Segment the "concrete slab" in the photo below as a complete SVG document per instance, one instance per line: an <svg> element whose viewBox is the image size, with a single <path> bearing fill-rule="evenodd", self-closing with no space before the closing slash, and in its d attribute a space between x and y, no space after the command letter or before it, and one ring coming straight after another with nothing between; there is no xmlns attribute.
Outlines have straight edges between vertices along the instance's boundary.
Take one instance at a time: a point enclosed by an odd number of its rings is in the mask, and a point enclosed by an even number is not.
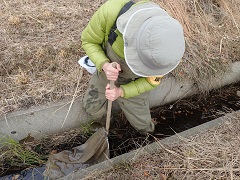
<svg viewBox="0 0 240 180"><path fill-rule="evenodd" d="M71 101L67 101L51 104L46 105L39 107L31 108L27 110L23 110L11 113L5 115L0 117L0 133L3 134L8 135L17 140L23 139L30 133L33 137L37 138L41 138L45 136L65 131L80 126L80 123L84 123L87 121L87 117L85 113L81 107L81 99L76 99L73 104ZM193 82L186 81L184 82L176 80L173 76L167 76L156 89L152 90L149 97L150 107L158 106L173 102L179 99L190 96L194 94L198 93L198 89ZM204 88L209 90L218 88L222 86L230 84L236 82L240 82L240 62L234 62L230 71L220 75L214 79L208 80L203 84ZM114 102L113 105L115 111L119 110L119 107Z"/></svg>
<svg viewBox="0 0 240 180"><path fill-rule="evenodd" d="M41 138L47 135L51 135L57 133L69 130L80 126L80 123L84 123L86 120L86 114L81 108L81 101L77 98L72 105L71 102L61 102L52 104L39 107L31 108L27 110L23 110L11 113L4 116L0 118L0 134L8 135L17 140L23 139L25 137L30 133L33 137L37 138Z"/></svg>

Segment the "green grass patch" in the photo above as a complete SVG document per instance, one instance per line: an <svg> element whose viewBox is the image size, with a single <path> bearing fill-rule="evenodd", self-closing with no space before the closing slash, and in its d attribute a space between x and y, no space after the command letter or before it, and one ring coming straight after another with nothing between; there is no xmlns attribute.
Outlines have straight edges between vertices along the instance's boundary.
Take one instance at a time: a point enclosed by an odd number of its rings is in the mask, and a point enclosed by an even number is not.
<svg viewBox="0 0 240 180"><path fill-rule="evenodd" d="M0 152L1 162L2 162L6 165L4 166L13 167L29 167L38 165L42 165L47 159L47 157L43 156L40 155L33 151L29 148L26 146L21 144L17 141L8 136L2 136L0 139Z"/></svg>

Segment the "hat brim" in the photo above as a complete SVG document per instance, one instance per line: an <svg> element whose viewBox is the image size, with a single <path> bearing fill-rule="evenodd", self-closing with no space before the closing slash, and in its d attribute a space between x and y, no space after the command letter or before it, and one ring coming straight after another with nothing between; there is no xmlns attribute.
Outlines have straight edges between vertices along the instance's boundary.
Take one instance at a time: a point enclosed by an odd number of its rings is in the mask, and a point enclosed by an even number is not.
<svg viewBox="0 0 240 180"><path fill-rule="evenodd" d="M142 77L159 76L164 75L176 68L180 61L173 67L169 68L153 69L148 67L142 62L138 52L137 51L137 33L140 27L143 23L145 21L149 18L153 16L169 16L166 11L162 9L157 5L151 2L147 2L149 3L143 3L131 8L131 9L119 17L117 24L119 31L122 32L124 41L124 52L125 60L127 64L133 73L137 75Z"/></svg>

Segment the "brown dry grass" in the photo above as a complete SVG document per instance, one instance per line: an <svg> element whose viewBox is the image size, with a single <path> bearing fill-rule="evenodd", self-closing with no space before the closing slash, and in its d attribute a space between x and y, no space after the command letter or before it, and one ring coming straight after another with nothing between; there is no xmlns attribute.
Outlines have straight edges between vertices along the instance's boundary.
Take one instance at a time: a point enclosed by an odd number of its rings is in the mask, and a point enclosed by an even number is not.
<svg viewBox="0 0 240 180"><path fill-rule="evenodd" d="M78 81L80 81L80 85L76 91L77 96L81 96L84 92L89 77L88 73L84 71L84 75L81 80L79 76L81 70L77 62L80 56L84 55L81 45L80 38L81 32L92 14L103 1L93 1L93 3L84 0L78 1L74 0L66 1L58 1L22 0L18 1L14 0L6 1L2 0L0 7L0 85L0 114L21 108L27 108L36 105L63 99L71 98L74 94Z"/></svg>
<svg viewBox="0 0 240 180"><path fill-rule="evenodd" d="M158 142L159 150L152 152L144 153L134 160L117 165L108 170L102 171L95 171L89 174L85 179L160 179L164 180L195 179L203 180L208 179L239 179L240 173L240 147L239 143L240 137L240 111L226 116L227 121L218 128L213 128L204 133L188 138L188 139L180 137L181 142L174 143L171 145L164 145Z"/></svg>
<svg viewBox="0 0 240 180"><path fill-rule="evenodd" d="M161 0L154 0L158 3L168 12L174 17L180 21L184 28L186 39L186 52L183 59L184 61L174 72L177 77L189 78L196 82L199 86L204 78L210 78L224 71L226 71L228 66L231 62L240 60L240 31L239 26L240 20L240 16L239 12L240 8L240 2L237 0L191 0L183 1L173 0L169 1Z"/></svg>
<svg viewBox="0 0 240 180"><path fill-rule="evenodd" d="M14 0L2 0L0 8L0 114L6 113L21 108L27 108L32 106L59 100L64 99L71 99L74 94L78 97L83 95L86 88L89 77L88 73L84 71L83 77L79 77L81 69L77 63L77 61L84 53L81 47L80 36L83 29L94 12L105 0L92 1L82 0L57 1L23 0L18 1ZM203 0L183 1L173 0L169 1L161 0L154 0L159 4L183 24L186 37L186 52L183 59L183 63L171 74L180 79L190 79L194 81L201 87L202 79L209 78L226 70L229 64L240 59L240 51L239 44L240 32L239 28L240 16L239 12L240 8L240 0ZM79 81L80 85L76 88Z"/></svg>

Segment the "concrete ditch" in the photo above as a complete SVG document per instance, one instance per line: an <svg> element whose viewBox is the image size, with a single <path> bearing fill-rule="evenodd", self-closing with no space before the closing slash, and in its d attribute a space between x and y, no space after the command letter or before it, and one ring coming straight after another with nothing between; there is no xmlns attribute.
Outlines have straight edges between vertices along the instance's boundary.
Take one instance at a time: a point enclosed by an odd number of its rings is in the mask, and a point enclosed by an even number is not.
<svg viewBox="0 0 240 180"><path fill-rule="evenodd" d="M180 142L192 136L196 135L200 133L203 133L213 128L216 128L228 121L230 116L231 117L236 114L240 114L240 110L235 112L227 114L224 116L211 121L195 127L190 129L174 135L163 139L153 143L146 146L113 158L100 163L78 171L72 173L67 176L58 179L60 180L79 179L83 179L88 176L89 177L91 177L90 173L92 173L95 171L107 170L116 165L121 163L134 161L134 159L136 159L144 153L149 152L149 153L154 152L155 152L159 149L160 149L166 145L170 145L171 144Z"/></svg>
<svg viewBox="0 0 240 180"><path fill-rule="evenodd" d="M0 130L1 134L11 136L13 139L20 140L24 138L29 134L35 138L41 138L47 135L51 135L56 133L63 132L69 130L73 128L79 127L80 123L85 123L87 119L87 116L81 108L81 99L75 99L74 102L68 101L45 105L40 107L36 107L7 114L0 117ZM151 107L155 107L176 101L176 100L184 98L198 93L198 89L193 82L182 82L178 81L173 77L169 76L162 81L161 85L152 91L149 99ZM231 70L225 73L220 75L214 79L211 79L211 81L207 80L203 84L205 89L210 90L219 88L223 86L238 82L240 81L240 63L239 61L232 64ZM114 105L115 110L118 110L118 106Z"/></svg>

